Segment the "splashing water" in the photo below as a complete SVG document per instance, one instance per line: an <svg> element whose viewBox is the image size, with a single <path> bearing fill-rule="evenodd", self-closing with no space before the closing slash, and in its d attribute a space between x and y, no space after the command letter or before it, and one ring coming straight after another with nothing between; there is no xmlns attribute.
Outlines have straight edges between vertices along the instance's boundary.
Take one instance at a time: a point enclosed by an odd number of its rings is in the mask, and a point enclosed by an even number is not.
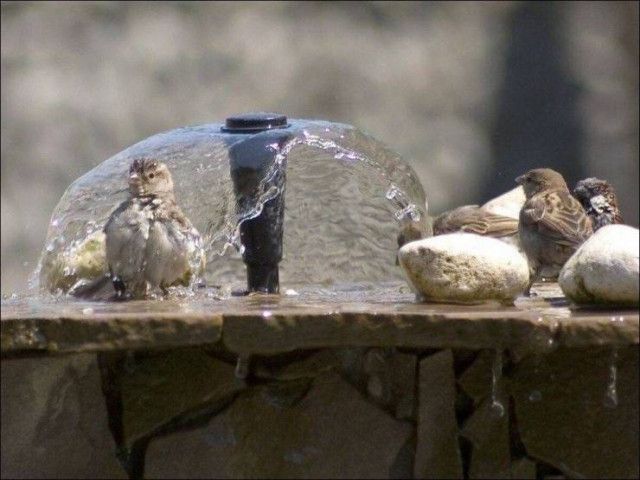
<svg viewBox="0 0 640 480"><path fill-rule="evenodd" d="M618 373L617 370L618 355L618 351L615 347L612 351L609 366L609 379L605 395L604 405L609 408L616 408L618 405L617 380Z"/></svg>
<svg viewBox="0 0 640 480"><path fill-rule="evenodd" d="M279 188L273 185L273 181L283 168L289 155L294 148L303 145L324 151L333 151L335 160L344 160L347 165L359 162L372 168L379 178L381 183L388 182L388 176L378 164L367 157L354 151L339 145L333 141L323 139L304 130L302 137L297 137L289 141L280 149L277 144L268 145L275 153L274 161L261 180L257 189L257 195L252 208L237 214L235 218L228 220L223 228L217 232L211 232L211 225L208 229L209 235L208 250L212 248L221 238L225 239L223 247L217 254L223 256L228 249L233 247L242 255L244 248L240 241L240 227L242 223L257 217L261 214L265 204L282 192L283 187ZM409 200L408 195L397 186L392 183L384 196L400 209L393 214L397 221L408 219L414 222L419 222L422 217L417 206Z"/></svg>
<svg viewBox="0 0 640 480"><path fill-rule="evenodd" d="M499 418L503 417L505 413L505 407L499 398L498 387L498 382L502 376L503 366L503 353L501 350L497 350L492 365L492 376L491 399L490 409L493 416Z"/></svg>
<svg viewBox="0 0 640 480"><path fill-rule="evenodd" d="M401 279L401 272L395 265L397 222L425 222L427 210L424 192L413 170L379 142L349 126L317 121L291 120L293 137L283 145L266 144L274 154L274 161L261 180L253 200L240 208L235 197L229 171L229 147L255 135L234 135L220 133L220 126L215 124L179 129L153 136L121 152L74 182L69 188L54 211L42 256L30 280L33 289L43 286L52 291L53 284L63 291L67 291L90 274L94 277L106 273L105 261L87 273L84 258L92 239L97 240L103 226L113 209L127 197L126 173L133 158L150 155L166 163L173 174L178 204L203 236L202 245L193 244L191 261L195 269L203 250L206 255L206 268L203 279L193 277L191 288L202 282L211 285L228 285L245 280L240 229L242 223L260 215L265 203L285 192L284 256L280 266L281 283L291 286L315 283L353 282ZM286 166L286 185L278 185L277 178Z"/></svg>

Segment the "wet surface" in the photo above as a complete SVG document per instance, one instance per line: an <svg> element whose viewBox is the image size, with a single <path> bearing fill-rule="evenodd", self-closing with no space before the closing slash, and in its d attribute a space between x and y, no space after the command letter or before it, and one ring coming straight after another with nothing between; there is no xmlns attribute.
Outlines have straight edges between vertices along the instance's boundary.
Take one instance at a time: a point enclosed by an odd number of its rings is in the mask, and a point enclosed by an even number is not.
<svg viewBox="0 0 640 480"><path fill-rule="evenodd" d="M555 283L535 285L533 297L521 297L511 306L489 303L474 305L419 303L406 285L398 282L374 285L363 284L323 287L283 288L281 295L259 295L239 296L227 289L203 288L194 293L175 293L166 299L122 302L102 301L79 301L66 297L15 297L2 300L2 353L30 350L66 351L103 350L216 343L223 338L227 347L238 352L274 352L334 345L384 344L413 347L476 347L528 345L532 348L577 345L629 344L638 343L638 309L613 310L577 308L568 303Z"/></svg>

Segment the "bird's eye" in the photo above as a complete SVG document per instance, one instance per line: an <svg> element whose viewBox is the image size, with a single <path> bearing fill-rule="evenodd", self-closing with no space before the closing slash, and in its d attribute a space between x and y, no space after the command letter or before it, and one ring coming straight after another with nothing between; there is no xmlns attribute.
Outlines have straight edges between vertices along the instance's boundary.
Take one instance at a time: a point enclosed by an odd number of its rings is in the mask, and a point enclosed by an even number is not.
<svg viewBox="0 0 640 480"><path fill-rule="evenodd" d="M154 173L150 173L148 176L150 177L148 178L152 178L150 179L154 178L155 174Z"/></svg>

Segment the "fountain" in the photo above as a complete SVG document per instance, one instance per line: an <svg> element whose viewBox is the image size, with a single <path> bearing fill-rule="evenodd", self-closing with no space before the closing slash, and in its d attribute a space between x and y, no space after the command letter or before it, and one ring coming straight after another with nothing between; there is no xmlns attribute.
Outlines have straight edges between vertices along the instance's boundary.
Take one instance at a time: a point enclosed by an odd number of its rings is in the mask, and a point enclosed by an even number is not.
<svg viewBox="0 0 640 480"><path fill-rule="evenodd" d="M633 478L638 476L638 310L631 309L596 310L571 307L554 284L538 286L535 297L518 299L514 305L455 305L418 303L395 263L397 231L409 222L428 235L430 226L424 192L413 171L383 144L348 125L265 114L231 117L225 122L177 129L150 137L112 157L73 183L55 208L31 293L2 300L2 477L127 478L296 477L449 478L538 478L553 477ZM87 299L73 296L88 283L105 275L103 226L112 209L126 197L125 173L132 159L151 155L167 164L175 177L177 201L204 237L207 263L201 278L156 300L109 302L109 295Z"/></svg>
<svg viewBox="0 0 640 480"><path fill-rule="evenodd" d="M229 118L225 125L213 124L178 129L156 135L134 145L104 162L72 184L54 210L38 272L40 285L51 292L72 290L87 280L106 273L106 266L101 256L100 231L111 211L127 196L126 171L135 157L149 156L166 163L173 174L177 200L195 226L205 237L207 260L205 282L209 285L233 285L245 276L242 257L247 265L250 290L276 291L279 262L280 280L288 285L375 282L402 279L395 262L397 224L393 219L414 221L423 230L428 230L424 191L412 169L378 141L347 125L255 114ZM282 123L270 129L272 117ZM286 208L283 194L286 173Z"/></svg>

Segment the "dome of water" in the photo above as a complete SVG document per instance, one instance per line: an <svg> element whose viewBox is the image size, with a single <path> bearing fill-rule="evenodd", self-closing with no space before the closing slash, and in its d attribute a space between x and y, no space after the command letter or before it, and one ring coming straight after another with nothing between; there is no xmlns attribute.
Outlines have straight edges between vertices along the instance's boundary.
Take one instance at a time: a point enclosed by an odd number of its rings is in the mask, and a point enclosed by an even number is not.
<svg viewBox="0 0 640 480"><path fill-rule="evenodd" d="M111 212L128 197L127 175L130 164L137 158L151 157L167 164L173 176L177 202L203 236L207 260L205 279L206 285L231 285L244 282L246 277L239 239L239 223L260 214L264 204L284 188L285 202L284 225L284 252L280 267L280 284L286 287L307 284L322 284L376 282L401 279L402 275L395 262L400 224L413 221L424 231L428 230L425 194L416 174L401 158L378 141L351 126L323 121L290 119L287 128L248 133L228 132L220 123L180 128L152 136L111 157L72 183L53 212L44 249L35 275L41 286L51 291L66 290L92 276L105 273L102 229ZM287 171L284 186L264 188L242 204L237 202L230 173L230 151L247 141L262 143L273 155L273 166L263 175L272 177L280 170ZM80 261L76 257L80 249L96 257Z"/></svg>

